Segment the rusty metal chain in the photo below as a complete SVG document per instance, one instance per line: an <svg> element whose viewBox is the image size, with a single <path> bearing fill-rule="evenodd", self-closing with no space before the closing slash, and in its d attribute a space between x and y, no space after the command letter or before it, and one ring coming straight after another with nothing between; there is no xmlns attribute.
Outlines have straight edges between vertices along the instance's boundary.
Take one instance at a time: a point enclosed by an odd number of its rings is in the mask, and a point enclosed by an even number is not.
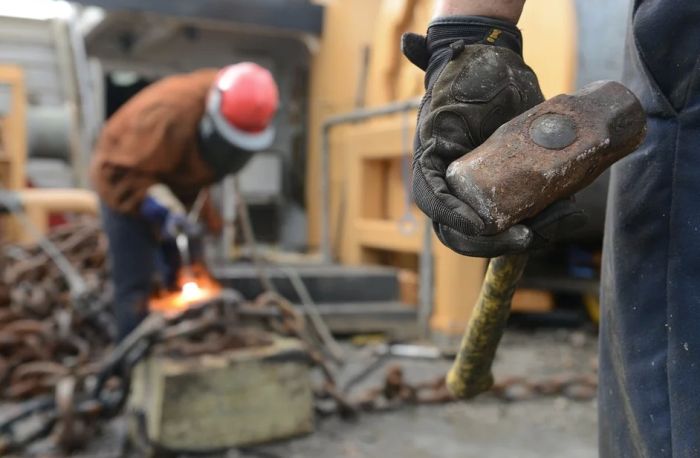
<svg viewBox="0 0 700 458"><path fill-rule="evenodd" d="M358 409L365 412L391 410L407 405L426 405L459 402L448 390L445 382L446 378L444 374L420 383L409 383L405 378L402 367L398 364L391 364L386 370L386 374L382 385L368 389L349 402ZM597 387L597 374L584 374L566 373L535 379L529 379L522 377L509 377L495 383L491 390L484 395L508 402L525 401L545 397L561 397L574 401L589 401L595 398Z"/></svg>
<svg viewBox="0 0 700 458"><path fill-rule="evenodd" d="M0 297L0 399L18 400L52 392L60 378L75 373L85 376L84 366L92 361L110 345L110 327L113 322L108 305L110 292L107 287L106 239L95 219L81 219L52 230L47 237L85 278L93 294L84 298L90 302L89 308L73 303L68 283L58 268L38 246L5 245L0 252L1 282L5 291Z"/></svg>
<svg viewBox="0 0 700 458"><path fill-rule="evenodd" d="M320 369L324 379L323 386L316 391L318 396L322 398L330 397L336 402L336 411L343 416L351 417L357 415L357 410L338 388L337 378L333 366L334 357L323 344L317 340L306 330L304 317L288 300L277 293L272 291L268 291L261 294L254 303L254 308L261 309L270 309L280 311L280 321L272 320L268 322L274 331L282 335L296 337L304 343L306 350L315 366Z"/></svg>
<svg viewBox="0 0 700 458"><path fill-rule="evenodd" d="M106 354L100 364L77 364L72 367L49 361L28 363L13 372L14 382L10 385L27 397L32 397L16 414L0 423L0 454L21 450L31 442L52 434L55 444L66 450L72 450L83 442L99 419L109 418L121 412L128 393L132 368L147 354L163 354L172 357L191 357L207 353L218 353L238 348L271 344L271 333L297 337L305 342L311 359L323 372L326 385L335 385L333 371L323 355L306 334L303 318L286 299L273 293L265 293L252 303L245 303L235 292L227 291L219 298L191 308L174 317L152 314L118 346ZM51 334L44 322L24 320L10 323L14 332ZM34 396L52 390L55 394L36 404ZM30 419L34 425L29 432L19 433ZM22 383L25 378L34 382L26 388Z"/></svg>
<svg viewBox="0 0 700 458"><path fill-rule="evenodd" d="M64 274L39 245L4 245L0 246L0 345L0 400L16 401L27 400L0 425L0 455L28 444L56 429L62 430L62 418L74 417L74 412L89 412L95 408L76 401L76 409L66 409L66 395L82 387L82 383L98 371L97 361L110 346L113 324L109 302L112 293L107 286L107 241L96 218L80 218L50 231L46 238L85 280L88 292L77 301ZM19 438L14 427L24 420L36 420L36 415L48 413L42 421L34 421L35 428L25 428ZM68 434L64 432L56 437L60 444Z"/></svg>

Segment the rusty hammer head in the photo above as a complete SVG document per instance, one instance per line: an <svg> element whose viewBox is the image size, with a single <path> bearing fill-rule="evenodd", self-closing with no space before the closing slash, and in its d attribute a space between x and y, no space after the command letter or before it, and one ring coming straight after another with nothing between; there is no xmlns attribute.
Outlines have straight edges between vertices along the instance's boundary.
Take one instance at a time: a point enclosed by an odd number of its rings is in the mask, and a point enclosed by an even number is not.
<svg viewBox="0 0 700 458"><path fill-rule="evenodd" d="M572 95L559 95L531 109L501 126L480 146L452 163L447 170L447 182L452 192L476 211L485 224L485 234L498 233L523 220L534 216L554 202L569 197L589 184L613 163L634 151L643 140L646 130L646 116L637 98L621 84L609 80L590 84Z"/></svg>

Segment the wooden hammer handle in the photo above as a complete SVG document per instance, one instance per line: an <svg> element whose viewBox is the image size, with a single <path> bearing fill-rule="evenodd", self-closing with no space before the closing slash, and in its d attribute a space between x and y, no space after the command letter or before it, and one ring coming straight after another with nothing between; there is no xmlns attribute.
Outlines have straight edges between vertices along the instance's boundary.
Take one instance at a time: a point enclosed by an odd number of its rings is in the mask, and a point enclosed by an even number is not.
<svg viewBox="0 0 700 458"><path fill-rule="evenodd" d="M493 384L491 369L497 347L503 334L510 311L512 297L516 286L521 277L528 259L527 254L516 254L494 258L490 261L478 300L474 308L461 343L459 351L447 376L447 387L454 396L461 399L468 399L490 389Z"/></svg>

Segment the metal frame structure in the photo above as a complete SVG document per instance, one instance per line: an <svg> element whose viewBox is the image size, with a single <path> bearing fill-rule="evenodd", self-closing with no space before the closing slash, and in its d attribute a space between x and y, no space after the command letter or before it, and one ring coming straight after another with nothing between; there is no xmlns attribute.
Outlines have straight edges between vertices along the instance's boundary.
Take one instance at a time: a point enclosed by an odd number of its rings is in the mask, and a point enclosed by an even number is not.
<svg viewBox="0 0 700 458"><path fill-rule="evenodd" d="M330 264L334 262L330 237L330 175L331 171L330 156L330 132L336 126L361 122L372 118L411 111L420 108L421 99L411 99L385 105L377 108L361 109L346 113L329 117L323 122L321 130L321 168L322 172L320 183L321 209L320 227L321 241L320 249L323 263ZM433 294L433 273L434 269L432 251L432 225L426 217L425 224L425 233L419 259L419 288L418 321L419 330L425 337L429 332L429 320L432 312Z"/></svg>
<svg viewBox="0 0 700 458"><path fill-rule="evenodd" d="M323 122L321 129L321 177L320 184L321 206L320 231L321 236L320 249L324 263L333 263L333 255L331 251L330 228L330 175L331 171L330 162L330 132L333 127L344 124L350 124L367 120L371 118L404 112L417 109L420 105L420 99L412 99L385 105L377 108L361 109L346 113L329 117Z"/></svg>

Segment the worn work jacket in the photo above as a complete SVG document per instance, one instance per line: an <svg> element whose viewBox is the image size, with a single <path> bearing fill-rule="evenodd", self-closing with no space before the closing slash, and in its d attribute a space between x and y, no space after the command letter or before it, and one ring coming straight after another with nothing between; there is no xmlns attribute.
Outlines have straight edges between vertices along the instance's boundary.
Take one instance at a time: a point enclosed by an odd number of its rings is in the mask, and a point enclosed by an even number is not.
<svg viewBox="0 0 700 458"><path fill-rule="evenodd" d="M198 127L204 112L208 92L217 74L217 70L208 69L166 78L144 89L125 104L109 119L98 140L91 167L91 177L97 193L105 204L115 211L126 214L137 214L148 189L153 184L162 183L168 186L176 197L187 207L191 206L201 190L216 181L215 173L201 157L198 142ZM212 221L211 209L208 205L203 217L210 227L216 229L216 222Z"/></svg>

